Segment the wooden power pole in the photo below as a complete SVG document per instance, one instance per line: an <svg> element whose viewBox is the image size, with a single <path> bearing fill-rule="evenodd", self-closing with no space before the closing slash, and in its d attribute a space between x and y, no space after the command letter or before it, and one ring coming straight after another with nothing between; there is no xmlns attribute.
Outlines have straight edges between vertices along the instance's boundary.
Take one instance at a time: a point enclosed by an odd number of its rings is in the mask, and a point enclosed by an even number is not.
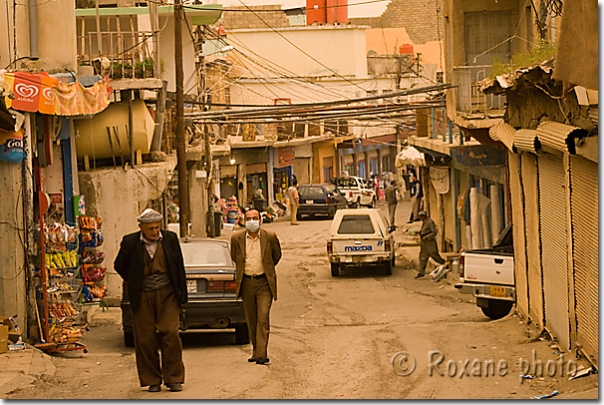
<svg viewBox="0 0 604 405"><path fill-rule="evenodd" d="M179 202L180 236L184 237L188 236L189 212L189 187L187 175L186 145L184 125L184 84L183 61L182 36L182 0L174 0L174 7L175 62L176 80L176 144L178 168Z"/></svg>

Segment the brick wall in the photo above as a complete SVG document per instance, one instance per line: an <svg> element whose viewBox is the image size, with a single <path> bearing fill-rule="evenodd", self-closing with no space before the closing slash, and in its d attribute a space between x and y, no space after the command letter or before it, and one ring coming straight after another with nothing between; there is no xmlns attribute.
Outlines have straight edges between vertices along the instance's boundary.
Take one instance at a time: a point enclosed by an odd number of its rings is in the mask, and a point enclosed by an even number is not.
<svg viewBox="0 0 604 405"><path fill-rule="evenodd" d="M423 44L429 41L435 41L442 40L444 36L443 19L443 0L393 0L388 4L387 8L380 17L366 18L352 18L349 20L351 24L360 25L368 25L374 28L405 28L414 44ZM439 28L440 30L440 39L439 36Z"/></svg>
<svg viewBox="0 0 604 405"><path fill-rule="evenodd" d="M225 7L230 10L234 9L243 11L231 11L223 12L223 16L220 23L227 29L225 30L255 28L268 28L267 24L271 27L275 28L290 27L290 23L285 14L281 9L279 5L265 5L263 6L249 6L249 9L245 7ZM256 12L249 11L250 9Z"/></svg>

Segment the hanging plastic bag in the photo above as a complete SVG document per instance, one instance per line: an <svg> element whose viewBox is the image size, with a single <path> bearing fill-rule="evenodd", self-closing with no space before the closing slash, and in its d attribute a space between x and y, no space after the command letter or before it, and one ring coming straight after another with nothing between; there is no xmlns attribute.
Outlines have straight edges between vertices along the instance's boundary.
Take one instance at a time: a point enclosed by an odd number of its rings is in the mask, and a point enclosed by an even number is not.
<svg viewBox="0 0 604 405"><path fill-rule="evenodd" d="M0 130L0 160L16 163L20 163L25 157L25 153L23 145L23 129L16 132L6 131Z"/></svg>

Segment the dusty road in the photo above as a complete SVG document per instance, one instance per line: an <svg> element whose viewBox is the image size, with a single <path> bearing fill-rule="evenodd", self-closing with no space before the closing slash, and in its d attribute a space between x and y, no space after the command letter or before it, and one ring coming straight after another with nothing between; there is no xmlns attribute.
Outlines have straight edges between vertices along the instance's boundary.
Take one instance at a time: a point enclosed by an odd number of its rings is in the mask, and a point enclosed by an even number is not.
<svg viewBox="0 0 604 405"><path fill-rule="evenodd" d="M392 276L383 276L364 270L345 271L339 278L331 278L325 251L325 244L331 220L301 221L300 227L291 227L287 221L263 225L279 234L283 249L283 259L277 268L280 299L273 305L269 349L270 365L263 366L246 362L251 352L250 346L235 346L233 333L183 333L186 378L185 389L178 393L164 391L152 394L137 385L133 350L123 346L118 307L97 315L94 324L83 340L89 346L89 353L75 358L56 357L57 374L41 378L33 387L9 393L8 399L35 398L202 399L272 398L277 399L513 398L524 399L558 390L562 398L597 386L597 375L569 381L558 365L568 366L569 354L560 363L551 342L532 335L515 314L498 321L489 321L472 302L470 296L463 296L454 289L451 277L437 284L427 279L414 280L414 269L395 267ZM532 360L533 353L545 366L548 360L556 361L555 376L549 377L545 369L533 379L520 383L519 358ZM403 350L415 358L415 371L407 376L399 376L414 362L398 355L392 366L391 359ZM445 356L440 364L429 367L429 351L441 351L432 355L432 363ZM577 365L588 364L577 360Z"/></svg>

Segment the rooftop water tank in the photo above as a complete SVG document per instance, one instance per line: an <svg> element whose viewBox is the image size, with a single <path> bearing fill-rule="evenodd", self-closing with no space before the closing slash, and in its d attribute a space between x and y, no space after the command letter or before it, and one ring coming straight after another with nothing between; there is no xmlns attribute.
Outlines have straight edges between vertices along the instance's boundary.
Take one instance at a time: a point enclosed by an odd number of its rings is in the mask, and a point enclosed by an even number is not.
<svg viewBox="0 0 604 405"><path fill-rule="evenodd" d="M414 54L414 48L412 44L404 44L399 47L399 54L412 55Z"/></svg>
<svg viewBox="0 0 604 405"><path fill-rule="evenodd" d="M317 24L322 25L326 23L326 0L306 0L306 24L309 25Z"/></svg>

